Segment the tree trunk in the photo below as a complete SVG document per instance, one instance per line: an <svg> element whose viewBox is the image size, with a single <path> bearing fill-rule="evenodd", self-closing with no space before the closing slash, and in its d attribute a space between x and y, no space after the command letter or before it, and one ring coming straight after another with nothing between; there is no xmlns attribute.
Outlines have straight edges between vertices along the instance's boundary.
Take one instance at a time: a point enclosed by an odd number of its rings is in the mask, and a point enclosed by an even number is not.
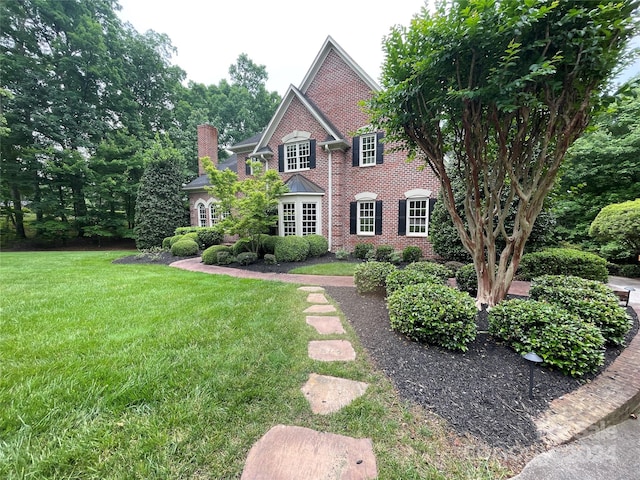
<svg viewBox="0 0 640 480"><path fill-rule="evenodd" d="M17 238L26 239L26 234L24 226L24 215L21 204L22 202L20 193L19 188L14 183L11 187L12 200L14 213L13 214L15 222L16 234Z"/></svg>

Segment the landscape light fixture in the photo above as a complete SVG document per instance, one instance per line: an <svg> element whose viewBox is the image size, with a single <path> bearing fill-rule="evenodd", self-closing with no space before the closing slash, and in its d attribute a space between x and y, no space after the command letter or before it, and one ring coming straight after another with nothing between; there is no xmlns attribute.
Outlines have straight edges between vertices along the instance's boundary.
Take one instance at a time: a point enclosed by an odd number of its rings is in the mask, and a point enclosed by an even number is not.
<svg viewBox="0 0 640 480"><path fill-rule="evenodd" d="M529 398L533 400L533 390L534 368L535 364L543 362L543 359L534 352L531 352L523 355L524 359L529 362L530 370L529 393Z"/></svg>
<svg viewBox="0 0 640 480"><path fill-rule="evenodd" d="M635 291L635 288L627 286L628 287L623 287L625 291L626 289L629 293L627 296L625 306L626 307L628 306L632 290L633 291Z"/></svg>

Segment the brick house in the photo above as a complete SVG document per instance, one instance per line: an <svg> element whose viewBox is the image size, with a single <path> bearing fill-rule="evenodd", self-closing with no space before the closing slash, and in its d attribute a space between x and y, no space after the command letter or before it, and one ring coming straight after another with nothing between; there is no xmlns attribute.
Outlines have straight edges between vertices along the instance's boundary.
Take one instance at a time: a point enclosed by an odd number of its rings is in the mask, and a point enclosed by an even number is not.
<svg viewBox="0 0 640 480"><path fill-rule="evenodd" d="M230 147L234 155L217 166L237 171L240 181L252 173L245 162L248 158L263 162L268 169L278 169L290 190L280 200L278 234L285 235L323 234L328 240L331 252L343 247L351 252L357 243L366 242L391 245L398 251L409 245L419 246L428 257L434 255L428 239L430 214L439 188L438 180L429 169L418 170L418 164L407 163L404 152L392 152L382 142L383 132L371 131L367 117L359 104L380 88L332 38L328 37L299 87L290 86L265 131ZM220 218L213 200L204 189L208 180L201 167L200 176L184 188L189 193L192 225L209 226ZM198 157L209 156L217 165L217 130L208 124L198 127Z"/></svg>

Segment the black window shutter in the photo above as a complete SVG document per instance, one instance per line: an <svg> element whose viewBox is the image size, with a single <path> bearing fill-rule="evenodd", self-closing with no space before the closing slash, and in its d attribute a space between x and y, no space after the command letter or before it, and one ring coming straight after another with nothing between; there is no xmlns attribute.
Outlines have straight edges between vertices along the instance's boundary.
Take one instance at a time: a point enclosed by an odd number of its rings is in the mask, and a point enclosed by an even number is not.
<svg viewBox="0 0 640 480"><path fill-rule="evenodd" d="M376 137L376 164L383 164L384 158L384 143L382 143L382 138L384 137L384 133L382 132L377 132Z"/></svg>
<svg viewBox="0 0 640 480"><path fill-rule="evenodd" d="M383 201L379 200L375 202L375 235L382 235L382 202Z"/></svg>
<svg viewBox="0 0 640 480"><path fill-rule="evenodd" d="M357 202L350 202L350 234L353 235L357 234Z"/></svg>
<svg viewBox="0 0 640 480"><path fill-rule="evenodd" d="M360 136L357 136L352 138L352 166L357 167L359 166L359 160L360 140Z"/></svg>
<svg viewBox="0 0 640 480"><path fill-rule="evenodd" d="M248 157L245 161L245 172L247 176L251 175L251 166L249 162L249 158Z"/></svg>
<svg viewBox="0 0 640 480"><path fill-rule="evenodd" d="M316 168L316 140L311 138L310 143L310 148L309 167L312 169Z"/></svg>
<svg viewBox="0 0 640 480"><path fill-rule="evenodd" d="M285 145L282 144L278 145L278 171L282 173L285 170L284 165L284 146Z"/></svg>
<svg viewBox="0 0 640 480"><path fill-rule="evenodd" d="M398 227L398 235L402 235L402 236L406 235L406 215L407 199L403 200L399 200L399 204Z"/></svg>
<svg viewBox="0 0 640 480"><path fill-rule="evenodd" d="M429 232L430 223L433 210L436 202L436 198L429 198L428 203L428 211L427 228L427 232Z"/></svg>

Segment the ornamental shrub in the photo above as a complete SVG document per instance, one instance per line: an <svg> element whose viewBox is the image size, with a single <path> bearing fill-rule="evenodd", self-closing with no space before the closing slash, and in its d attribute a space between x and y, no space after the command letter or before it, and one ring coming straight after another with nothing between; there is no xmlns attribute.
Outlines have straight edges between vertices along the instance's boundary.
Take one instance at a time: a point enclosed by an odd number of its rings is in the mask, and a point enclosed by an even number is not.
<svg viewBox="0 0 640 480"><path fill-rule="evenodd" d="M443 264L448 268L449 268L452 273L452 277L455 277L459 269L465 265L464 263L456 261L448 261Z"/></svg>
<svg viewBox="0 0 640 480"><path fill-rule="evenodd" d="M275 251L275 246L277 242L280 237L276 236L268 235L261 235L260 239L261 241L261 249L265 254L269 254L273 255Z"/></svg>
<svg viewBox="0 0 640 480"><path fill-rule="evenodd" d="M624 265L619 265L618 274L623 277L630 278L640 278L640 264L622 264Z"/></svg>
<svg viewBox="0 0 640 480"><path fill-rule="evenodd" d="M343 248L341 248L336 250L335 254L335 258L340 261L348 259L350 254L349 251Z"/></svg>
<svg viewBox="0 0 640 480"><path fill-rule="evenodd" d="M381 245L376 248L375 253L375 260L381 262L389 262L394 251L394 248L390 245Z"/></svg>
<svg viewBox="0 0 640 480"><path fill-rule="evenodd" d="M184 238L184 235L180 234L170 237L170 242L169 240L170 246L171 246L183 238Z"/></svg>
<svg viewBox="0 0 640 480"><path fill-rule="evenodd" d="M397 270L395 266L387 262L368 261L357 265L354 270L354 280L358 293L364 293L385 291L386 283L386 278L392 271Z"/></svg>
<svg viewBox="0 0 640 480"><path fill-rule="evenodd" d="M477 311L473 299L462 292L450 287L433 283L423 283L415 285L409 285L397 290L390 295L387 302L391 326L395 330L414 340L440 346L452 350L467 351L468 343L474 340L477 332L476 321Z"/></svg>
<svg viewBox="0 0 640 480"><path fill-rule="evenodd" d="M448 279L454 275L451 270L445 266L434 262L426 261L421 261L419 262L414 262L406 266L405 269L407 270L420 272L424 274L433 275L439 278L443 284L447 283Z"/></svg>
<svg viewBox="0 0 640 480"><path fill-rule="evenodd" d="M248 265L256 262L258 257L258 255L254 252L243 252L239 254L238 254L236 258L236 260L239 264L244 265Z"/></svg>
<svg viewBox="0 0 640 480"><path fill-rule="evenodd" d="M595 325L583 321L577 316L558 306L543 301L514 299L501 302L489 311L489 333L505 341L520 354L535 352L543 358L545 364L557 368L565 374L577 377L596 371L604 362L604 346L605 340L600 331Z"/></svg>
<svg viewBox="0 0 640 480"><path fill-rule="evenodd" d="M478 286L477 279L477 274L475 270L474 264L466 264L458 269L455 275L457 288L461 291L469 293L471 295L476 295Z"/></svg>
<svg viewBox="0 0 640 480"><path fill-rule="evenodd" d="M421 260L423 253L420 247L416 246L408 246L403 249L402 254L402 258L404 262L408 263L417 262Z"/></svg>
<svg viewBox="0 0 640 480"><path fill-rule="evenodd" d="M309 251L309 243L305 237L291 235L284 237L280 237L275 246L274 253L278 262L296 262L303 261L308 257Z"/></svg>
<svg viewBox="0 0 640 480"><path fill-rule="evenodd" d="M390 256L389 258L389 262L395 265L398 265L402 263L402 252L398 251L393 251Z"/></svg>
<svg viewBox="0 0 640 480"><path fill-rule="evenodd" d="M200 227L196 232L200 246L205 249L211 246L220 244L223 240L223 233L216 227Z"/></svg>
<svg viewBox="0 0 640 480"><path fill-rule="evenodd" d="M632 321L625 309L619 306L618 299L611 289L602 283L573 276L542 276L534 279L530 289L530 297L535 300L544 301L558 306L576 315L585 322L590 322L599 328L603 336L608 343L616 345L623 345L625 336L632 326Z"/></svg>
<svg viewBox="0 0 640 480"><path fill-rule="evenodd" d="M267 265L274 265L277 263L275 255L267 253L267 254L264 255L264 263Z"/></svg>
<svg viewBox="0 0 640 480"><path fill-rule="evenodd" d="M162 241L162 248L166 250L169 250L171 246L171 239L174 237L165 237Z"/></svg>
<svg viewBox="0 0 640 480"><path fill-rule="evenodd" d="M353 255L357 258L362 260L366 260L368 253L375 250L374 244L370 243L359 243L355 245Z"/></svg>
<svg viewBox="0 0 640 480"><path fill-rule="evenodd" d="M231 248L231 253L235 256L239 255L240 253L249 252L251 251L251 240L247 238L241 238L234 243Z"/></svg>
<svg viewBox="0 0 640 480"><path fill-rule="evenodd" d="M236 261L236 257L229 251L219 251L216 256L216 260L218 265L228 265L235 262ZM248 252L243 252L246 253L250 253Z"/></svg>
<svg viewBox="0 0 640 480"><path fill-rule="evenodd" d="M174 243L171 247L171 252L173 256L183 257L197 255L199 248L198 244L193 239L189 238L184 238Z"/></svg>
<svg viewBox="0 0 640 480"><path fill-rule="evenodd" d="M328 251L328 240L321 235L312 234L305 237L309 243L309 257L317 257L325 255Z"/></svg>
<svg viewBox="0 0 640 480"><path fill-rule="evenodd" d="M230 247L223 245L215 245L205 249L202 253L202 263L209 265L214 265L218 264L218 252L225 252L230 253L231 251Z"/></svg>
<svg viewBox="0 0 640 480"><path fill-rule="evenodd" d="M405 287L403 286L425 283L444 284L441 278L433 274L425 273L419 270L401 269L397 269L389 273L386 278L386 290L388 295L399 289Z"/></svg>
<svg viewBox="0 0 640 480"><path fill-rule="evenodd" d="M531 280L536 277L544 275L559 275L574 276L606 283L608 279L608 273L605 259L594 254L574 249L564 248L552 248L541 251L524 254L519 265L518 277L523 280Z"/></svg>

